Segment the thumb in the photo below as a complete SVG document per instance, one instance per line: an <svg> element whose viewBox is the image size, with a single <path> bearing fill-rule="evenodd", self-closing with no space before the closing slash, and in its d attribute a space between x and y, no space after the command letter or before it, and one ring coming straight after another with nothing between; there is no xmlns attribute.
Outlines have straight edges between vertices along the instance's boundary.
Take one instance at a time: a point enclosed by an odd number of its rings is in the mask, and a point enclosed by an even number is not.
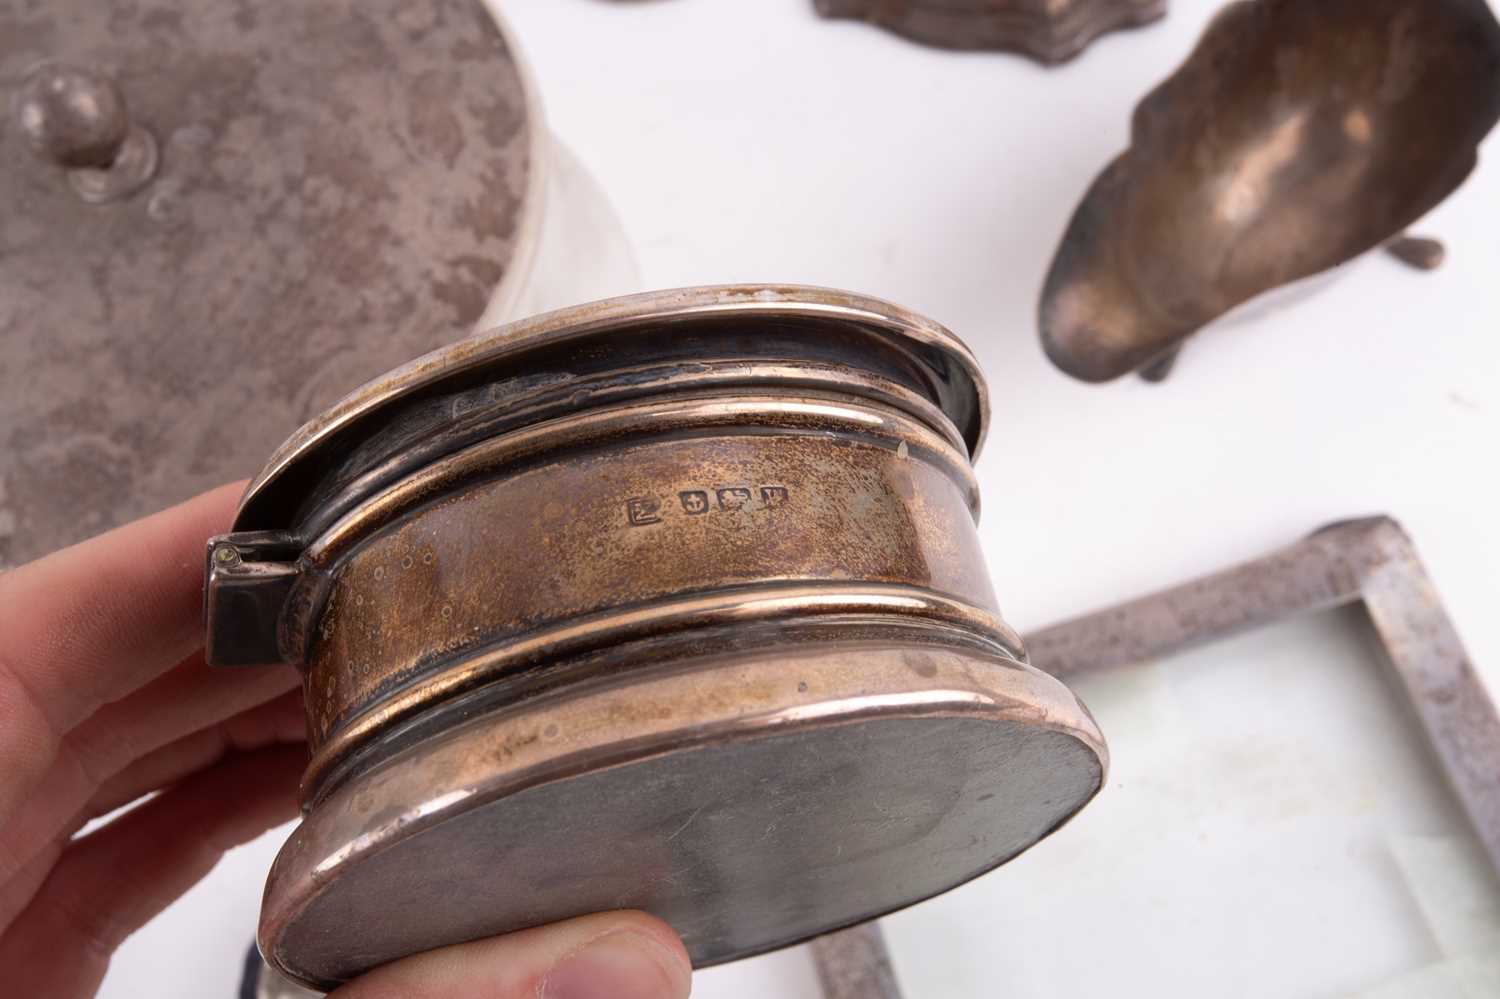
<svg viewBox="0 0 1500 999"><path fill-rule="evenodd" d="M661 920L638 911L621 911L585 916L553 924L419 954L381 967L337 989L327 999L685 999L689 995L691 966L685 948L674 931Z"/></svg>

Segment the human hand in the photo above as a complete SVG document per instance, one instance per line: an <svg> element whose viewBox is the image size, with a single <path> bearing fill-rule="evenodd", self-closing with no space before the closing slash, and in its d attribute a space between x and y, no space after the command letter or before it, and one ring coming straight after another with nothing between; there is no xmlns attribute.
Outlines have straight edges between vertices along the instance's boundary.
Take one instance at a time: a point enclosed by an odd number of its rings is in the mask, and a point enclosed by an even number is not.
<svg viewBox="0 0 1500 999"><path fill-rule="evenodd" d="M306 754L298 673L289 666L214 671L203 663L201 606L204 542L228 526L243 484L230 486L0 575L0 976L8 995L69 999L94 995L118 944L209 872L224 852L297 815L296 787ZM336 999L534 999L679 999L689 994L690 969L684 948L669 926L642 912L603 913L423 954L378 969L334 992ZM84 836L75 835L87 822L148 795L147 800Z"/></svg>

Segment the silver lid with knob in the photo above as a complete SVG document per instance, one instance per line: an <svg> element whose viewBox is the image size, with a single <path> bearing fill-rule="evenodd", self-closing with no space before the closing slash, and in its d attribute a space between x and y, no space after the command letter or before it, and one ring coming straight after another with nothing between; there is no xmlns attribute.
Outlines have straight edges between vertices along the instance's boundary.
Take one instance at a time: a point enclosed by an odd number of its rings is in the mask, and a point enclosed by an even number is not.
<svg viewBox="0 0 1500 999"><path fill-rule="evenodd" d="M265 6L204 1L49 0L46 4L0 4L0 477L0 570L254 471L291 430L359 384L419 354L468 334L502 281L530 266L518 253L537 216L537 107L504 32L480 0L322 0Z"/></svg>

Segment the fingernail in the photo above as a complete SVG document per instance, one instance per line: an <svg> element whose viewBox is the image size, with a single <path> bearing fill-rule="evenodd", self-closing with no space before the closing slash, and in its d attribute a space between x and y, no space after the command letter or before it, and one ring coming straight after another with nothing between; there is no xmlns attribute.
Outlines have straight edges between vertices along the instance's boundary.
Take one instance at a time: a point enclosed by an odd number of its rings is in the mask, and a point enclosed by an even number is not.
<svg viewBox="0 0 1500 999"><path fill-rule="evenodd" d="M540 993L542 999L681 999L688 995L690 971L677 953L649 935L629 930L622 930L606 934L565 958L546 975Z"/></svg>

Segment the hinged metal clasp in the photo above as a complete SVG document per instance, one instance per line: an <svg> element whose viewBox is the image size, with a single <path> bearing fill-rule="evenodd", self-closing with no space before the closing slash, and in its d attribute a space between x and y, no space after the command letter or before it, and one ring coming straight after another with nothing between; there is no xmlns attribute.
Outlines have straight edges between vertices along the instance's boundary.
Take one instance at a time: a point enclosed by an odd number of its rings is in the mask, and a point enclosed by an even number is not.
<svg viewBox="0 0 1500 999"><path fill-rule="evenodd" d="M292 661L281 637L282 621L289 597L301 572L296 560L301 555L301 545L285 531L240 532L211 538L208 543L205 604L206 662L212 666L240 666Z"/></svg>

